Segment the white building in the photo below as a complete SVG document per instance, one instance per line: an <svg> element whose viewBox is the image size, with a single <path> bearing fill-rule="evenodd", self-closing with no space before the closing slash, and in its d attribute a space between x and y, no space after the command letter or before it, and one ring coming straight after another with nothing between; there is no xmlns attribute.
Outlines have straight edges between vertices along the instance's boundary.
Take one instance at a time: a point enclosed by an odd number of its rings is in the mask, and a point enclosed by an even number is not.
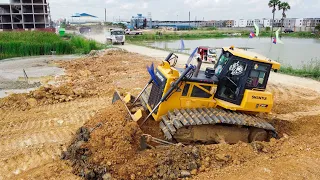
<svg viewBox="0 0 320 180"><path fill-rule="evenodd" d="M300 18L296 19L295 23L295 27L303 27L303 18Z"/></svg>
<svg viewBox="0 0 320 180"><path fill-rule="evenodd" d="M262 26L265 27L271 27L271 21L273 20L267 19L262 19Z"/></svg>
<svg viewBox="0 0 320 180"><path fill-rule="evenodd" d="M238 27L247 27L247 20L243 19L239 19L241 20L238 20Z"/></svg>
<svg viewBox="0 0 320 180"><path fill-rule="evenodd" d="M259 26L263 25L262 24L260 21L260 19L250 19L248 20L247 21L247 27L253 27L254 25L255 24Z"/></svg>
<svg viewBox="0 0 320 180"><path fill-rule="evenodd" d="M286 28L290 29L294 29L296 23L296 19L298 18L285 18L283 21L283 27Z"/></svg>
<svg viewBox="0 0 320 180"><path fill-rule="evenodd" d="M239 27L239 20L234 20L233 23L233 27Z"/></svg>

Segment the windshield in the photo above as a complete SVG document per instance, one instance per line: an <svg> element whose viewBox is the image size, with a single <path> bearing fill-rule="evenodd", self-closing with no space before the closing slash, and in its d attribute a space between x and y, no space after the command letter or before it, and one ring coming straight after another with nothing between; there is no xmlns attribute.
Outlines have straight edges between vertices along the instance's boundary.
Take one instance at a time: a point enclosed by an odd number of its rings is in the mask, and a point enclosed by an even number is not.
<svg viewBox="0 0 320 180"><path fill-rule="evenodd" d="M124 35L124 32L122 31L113 31L112 30L111 35Z"/></svg>
<svg viewBox="0 0 320 180"><path fill-rule="evenodd" d="M228 52L224 51L220 57L220 58L217 64L216 65L215 73L216 75L220 75L220 74L224 67L228 62L231 57L231 54Z"/></svg>
<svg viewBox="0 0 320 180"><path fill-rule="evenodd" d="M216 50L214 49L209 49L209 54L216 54Z"/></svg>

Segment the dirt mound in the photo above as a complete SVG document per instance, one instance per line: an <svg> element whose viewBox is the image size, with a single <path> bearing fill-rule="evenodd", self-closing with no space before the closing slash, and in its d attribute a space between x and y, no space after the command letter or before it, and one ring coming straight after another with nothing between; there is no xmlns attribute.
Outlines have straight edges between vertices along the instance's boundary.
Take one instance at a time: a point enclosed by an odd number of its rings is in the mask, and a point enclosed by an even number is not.
<svg viewBox="0 0 320 180"><path fill-rule="evenodd" d="M140 87L147 82L148 76L147 72L145 68L150 62L146 61L146 58L142 56L118 50L111 50L113 51L108 51L98 56L82 58L72 61L62 61L58 62L59 66L67 70L65 75L59 78L59 85L57 86L47 85L43 86L38 89L27 94L15 94L0 100L0 109L15 109L26 110L36 106L61 103L72 101L79 98L84 98L98 96L110 96L115 88L127 91L133 86L136 87ZM138 91L136 89L132 91Z"/></svg>
<svg viewBox="0 0 320 180"><path fill-rule="evenodd" d="M152 150L140 151L140 138L143 132L135 122L129 121L125 107L119 101L119 103L100 112L82 128L78 130L77 135L68 149L63 155L63 159L68 159L72 164L74 173L87 179L102 178L102 176L111 176L115 178L126 179L144 179L148 178L165 179L175 179L183 176L188 177L196 173L200 166L200 153L197 147L180 145L178 146L162 147Z"/></svg>

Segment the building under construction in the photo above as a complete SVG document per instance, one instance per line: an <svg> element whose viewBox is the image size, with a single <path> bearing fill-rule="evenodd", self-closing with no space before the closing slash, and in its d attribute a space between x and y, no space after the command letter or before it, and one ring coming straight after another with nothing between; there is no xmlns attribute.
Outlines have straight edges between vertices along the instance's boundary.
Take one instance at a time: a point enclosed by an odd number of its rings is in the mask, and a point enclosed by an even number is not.
<svg viewBox="0 0 320 180"><path fill-rule="evenodd" d="M49 18L50 14L48 6L47 0L10 0L10 3L4 4L5 3L0 4L0 30L24 29L32 29L45 28L49 27L50 23Z"/></svg>

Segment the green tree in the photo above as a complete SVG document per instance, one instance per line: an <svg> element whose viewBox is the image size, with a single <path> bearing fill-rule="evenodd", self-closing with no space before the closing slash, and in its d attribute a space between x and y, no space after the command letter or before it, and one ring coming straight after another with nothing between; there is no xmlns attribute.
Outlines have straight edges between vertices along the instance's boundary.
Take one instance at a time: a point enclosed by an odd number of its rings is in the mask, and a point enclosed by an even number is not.
<svg viewBox="0 0 320 180"><path fill-rule="evenodd" d="M268 32L270 31L270 27L266 27L265 29L267 33Z"/></svg>
<svg viewBox="0 0 320 180"><path fill-rule="evenodd" d="M281 26L281 31L279 32L282 32L282 28L283 26L284 20L286 17L286 11L290 10L291 8L289 4L290 3L285 2L281 2L278 6L279 11L283 10L282 11L282 17L281 21L282 19Z"/></svg>
<svg viewBox="0 0 320 180"><path fill-rule="evenodd" d="M269 8L274 8L272 9L273 17L271 25L272 26L271 33L271 38L272 38L274 23L276 8L281 2L280 0L270 0L268 4Z"/></svg>

